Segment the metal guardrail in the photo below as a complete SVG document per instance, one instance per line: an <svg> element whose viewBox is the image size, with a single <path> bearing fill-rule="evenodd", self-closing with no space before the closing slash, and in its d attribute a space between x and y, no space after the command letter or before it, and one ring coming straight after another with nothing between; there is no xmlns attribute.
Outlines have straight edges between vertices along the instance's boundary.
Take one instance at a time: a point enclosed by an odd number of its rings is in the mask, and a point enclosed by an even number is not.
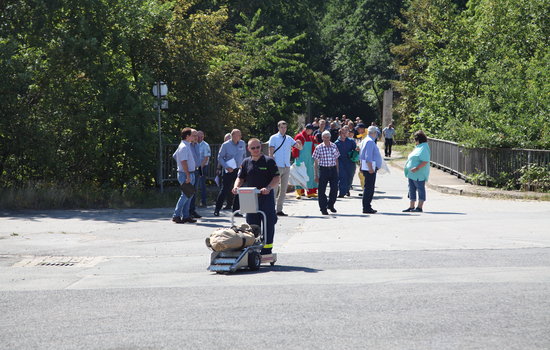
<svg viewBox="0 0 550 350"><path fill-rule="evenodd" d="M534 165L547 166L550 164L550 150L514 149L499 149L477 148L468 148L451 141L428 138L428 142L431 152L431 163L437 167L445 169L461 178L466 179L467 175L478 173L484 173L495 178L499 177L501 173L506 173L517 180L520 174L516 171L524 166Z"/></svg>
<svg viewBox="0 0 550 350"><path fill-rule="evenodd" d="M163 150L164 154L163 165L163 182L170 182L177 181L177 165L175 161L172 156L179 144L165 144ZM208 166L203 170L205 174L207 179L213 180L216 176L216 172L218 165L218 161L217 159L221 144L210 144L211 151L211 155ZM262 150L263 154L268 155L268 147L267 143L262 143ZM248 150L247 153L248 156Z"/></svg>
<svg viewBox="0 0 550 350"><path fill-rule="evenodd" d="M431 151L431 164L435 166L446 170L464 179L469 175L479 173L484 173L492 177L497 178L504 172L517 179L521 175L516 171L524 166L534 165L548 166L550 162L550 150L469 148L454 142L431 138L427 138ZM172 156L179 144L165 144L163 151L163 171L164 177L162 182L177 182L177 166ZM208 165L204 172L207 178L211 180L215 178L218 165L217 157L221 144L211 144L211 157ZM267 143L262 143L262 152L267 155Z"/></svg>
<svg viewBox="0 0 550 350"><path fill-rule="evenodd" d="M177 165L175 161L172 156L176 150L179 144L164 144L163 175L163 182L168 182L177 181ZM210 144L211 152L211 156L208 164L206 168L207 169L203 169L207 179L214 179L216 175L216 169L218 164L217 157L221 144Z"/></svg>

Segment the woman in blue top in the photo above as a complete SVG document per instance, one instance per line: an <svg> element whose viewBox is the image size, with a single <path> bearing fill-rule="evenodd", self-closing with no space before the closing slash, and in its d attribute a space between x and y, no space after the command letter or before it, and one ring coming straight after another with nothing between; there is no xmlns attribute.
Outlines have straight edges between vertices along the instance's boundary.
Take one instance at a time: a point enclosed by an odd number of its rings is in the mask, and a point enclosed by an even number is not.
<svg viewBox="0 0 550 350"><path fill-rule="evenodd" d="M422 212L423 204L426 199L425 184L428 179L430 168L429 164L430 160L430 149L427 140L427 136L421 131L417 131L414 135L416 146L414 150L409 154L408 159L405 165L404 170L405 175L408 179L408 196L410 200L409 208L402 211L404 212ZM417 197L417 191L418 193L418 205L415 209L415 204Z"/></svg>

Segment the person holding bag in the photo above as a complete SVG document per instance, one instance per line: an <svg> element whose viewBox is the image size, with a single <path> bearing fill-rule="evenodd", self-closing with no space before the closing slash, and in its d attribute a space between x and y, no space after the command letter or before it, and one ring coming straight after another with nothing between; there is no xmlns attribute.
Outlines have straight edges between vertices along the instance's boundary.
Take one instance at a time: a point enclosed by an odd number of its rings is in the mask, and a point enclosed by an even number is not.
<svg viewBox="0 0 550 350"><path fill-rule="evenodd" d="M195 141L197 132L191 128L187 127L181 130L181 142L173 156L177 164L177 178L182 190L174 211L172 217L172 221L179 224L184 223L196 223L195 219L191 217L189 210L190 206L190 202L194 194L195 173L196 165L194 156L191 149L191 143Z"/></svg>
<svg viewBox="0 0 550 350"><path fill-rule="evenodd" d="M286 196L286 192L290 173L290 161L291 149L294 147L302 151L302 143L293 139L285 134L288 126L286 122L282 120L278 122L278 133L271 136L269 140L269 156L274 158L278 168L280 177L280 184L277 189L276 200L276 211L278 216L288 216L283 211L283 204Z"/></svg>

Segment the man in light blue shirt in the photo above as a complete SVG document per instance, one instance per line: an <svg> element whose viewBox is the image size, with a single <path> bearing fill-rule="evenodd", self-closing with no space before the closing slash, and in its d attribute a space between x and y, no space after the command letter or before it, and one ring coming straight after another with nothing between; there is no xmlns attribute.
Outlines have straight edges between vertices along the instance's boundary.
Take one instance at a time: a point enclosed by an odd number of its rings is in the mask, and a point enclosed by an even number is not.
<svg viewBox="0 0 550 350"><path fill-rule="evenodd" d="M180 185L184 183L194 185L195 181L195 171L196 167L195 158L191 149L191 143L196 139L196 131L193 129L188 127L181 130L181 136L182 140L177 150L174 152L173 157L176 161L178 170L177 174ZM171 220L176 223L193 223L197 221L192 218L189 212L190 204L192 196L189 197L182 191Z"/></svg>
<svg viewBox="0 0 550 350"><path fill-rule="evenodd" d="M198 143L200 156L199 175L197 182L201 196L201 206L204 207L207 205L206 198L206 176L205 171L207 166L208 166L211 155L211 149L208 143L204 139L205 135L203 131L198 131L197 138L198 136Z"/></svg>
<svg viewBox="0 0 550 350"><path fill-rule="evenodd" d="M198 188L199 188L198 184L201 174L201 167L200 169L201 162L200 151L200 147L198 143L198 131L193 130L192 134L193 136L193 140L190 145L195 161L195 180L194 184L195 188L195 193L190 201L190 205L189 212L191 217L196 218L201 218L202 216L196 212L196 200L198 193Z"/></svg>
<svg viewBox="0 0 550 350"><path fill-rule="evenodd" d="M374 193L376 174L382 163L382 158L375 141L378 134L377 127L371 125L368 129L368 136L363 141L360 152L361 168L362 173L365 178L365 183L362 200L363 209L363 213L368 214L373 214L378 212L372 208L371 204Z"/></svg>
<svg viewBox="0 0 550 350"><path fill-rule="evenodd" d="M276 200L276 211L278 216L288 216L283 211L283 205L286 195L286 194L290 172L290 159L292 147L296 147L298 150L302 150L302 146L301 141L292 139L293 138L286 135L288 124L284 121L278 121L278 133L271 136L269 140L269 156L274 158L278 168L280 176L280 182L275 196Z"/></svg>
<svg viewBox="0 0 550 350"><path fill-rule="evenodd" d="M214 212L214 216L219 216L219 212L227 195L233 188L241 164L246 154L246 144L242 139L241 131L235 128L231 133L231 139L223 143L218 154L218 162L222 168L222 185L218 195ZM238 197L238 195L236 195L233 202L233 211L237 211L240 207ZM240 214L235 216L241 216Z"/></svg>
<svg viewBox="0 0 550 350"><path fill-rule="evenodd" d="M385 148L385 156L387 157L391 157L392 146L394 142L393 138L395 134L395 129L392 123L390 123L387 127L383 129L382 133L385 139L385 144L384 142Z"/></svg>

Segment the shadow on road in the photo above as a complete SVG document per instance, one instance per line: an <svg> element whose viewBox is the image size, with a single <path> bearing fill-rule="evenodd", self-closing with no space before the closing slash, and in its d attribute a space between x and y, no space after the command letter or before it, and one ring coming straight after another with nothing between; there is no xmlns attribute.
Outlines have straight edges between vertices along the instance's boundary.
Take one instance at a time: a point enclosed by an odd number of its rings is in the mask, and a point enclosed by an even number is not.
<svg viewBox="0 0 550 350"><path fill-rule="evenodd" d="M220 224L211 223L213 224L211 224L202 222L198 222L194 224L197 226L206 227L216 228L217 229L221 227Z"/></svg>
<svg viewBox="0 0 550 350"><path fill-rule="evenodd" d="M419 213L395 213L383 212L379 212L376 214L391 216L418 216L421 214Z"/></svg>
<svg viewBox="0 0 550 350"><path fill-rule="evenodd" d="M374 195L373 200L380 199L403 199L403 197L401 196L375 196Z"/></svg>
<svg viewBox="0 0 550 350"><path fill-rule="evenodd" d="M454 215L467 215L466 213L456 212L438 212L428 211L430 212L425 211L422 213L427 214L437 214Z"/></svg>
<svg viewBox="0 0 550 350"><path fill-rule="evenodd" d="M396 216L420 216L424 214L437 214L456 215L466 215L466 213L452 212L427 212L425 211L421 213L420 212L400 213L380 212L376 213L381 215Z"/></svg>
<svg viewBox="0 0 550 350"><path fill-rule="evenodd" d="M134 209L122 210L106 209L104 210L63 210L41 211L27 211L3 212L1 216L7 217L11 220L19 220L24 219L30 221L37 221L43 219L56 219L65 220L74 219L123 223L166 219L168 222L171 218L172 209Z"/></svg>
<svg viewBox="0 0 550 350"><path fill-rule="evenodd" d="M305 267L297 266L292 266L280 265L268 266L262 265L258 271L253 271L245 269L239 270L231 274L226 274L229 275L252 274L266 273L275 272L298 272L313 273L317 273L323 271L323 270Z"/></svg>
<svg viewBox="0 0 550 350"><path fill-rule="evenodd" d="M23 219L29 221L38 221L44 219L57 219L64 220L75 219L95 221L102 221L116 223L125 223L162 220L170 221L174 210L170 208L156 208L154 209L126 209L120 210L114 209L82 210L60 210L38 211L34 210L12 211L6 211L0 212L0 217L8 218L10 220L19 220ZM224 222L229 221L229 217L207 218L202 219L198 222ZM201 214L205 214L205 210L196 210Z"/></svg>
<svg viewBox="0 0 550 350"><path fill-rule="evenodd" d="M367 217L371 215L367 214L349 214L335 213L328 216L330 217L332 215L332 216L343 217Z"/></svg>
<svg viewBox="0 0 550 350"><path fill-rule="evenodd" d="M330 216L339 215L336 213L328 215L308 215L302 216L296 215L292 215L291 218L311 219L329 219L332 217Z"/></svg>

